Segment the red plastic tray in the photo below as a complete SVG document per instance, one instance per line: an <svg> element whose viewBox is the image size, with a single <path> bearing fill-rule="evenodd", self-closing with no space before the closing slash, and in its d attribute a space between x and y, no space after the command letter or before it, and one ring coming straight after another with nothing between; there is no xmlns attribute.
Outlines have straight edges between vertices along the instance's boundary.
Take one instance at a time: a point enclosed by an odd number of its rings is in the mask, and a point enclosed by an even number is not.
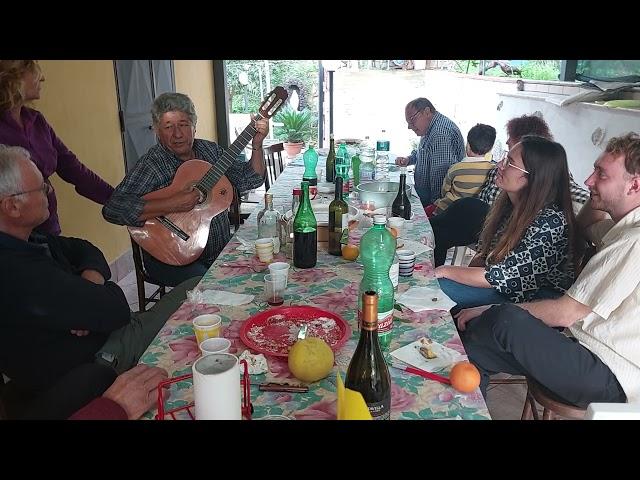
<svg viewBox="0 0 640 480"><path fill-rule="evenodd" d="M297 339L297 332L302 324L308 323L307 337L315 336L324 339L334 351L342 347L351 336L351 328L339 315L319 308L308 306L290 306L273 308L259 313L247 319L241 328L240 337L246 346L257 352L276 357L287 357L289 349ZM317 321L322 316L335 322L334 326L327 326L328 321Z"/></svg>

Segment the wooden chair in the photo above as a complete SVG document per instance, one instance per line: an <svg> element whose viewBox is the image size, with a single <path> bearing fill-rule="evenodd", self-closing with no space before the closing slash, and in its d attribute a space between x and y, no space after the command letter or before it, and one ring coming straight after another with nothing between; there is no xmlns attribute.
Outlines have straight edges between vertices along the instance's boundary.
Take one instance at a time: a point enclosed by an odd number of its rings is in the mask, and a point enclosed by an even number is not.
<svg viewBox="0 0 640 480"><path fill-rule="evenodd" d="M139 305L139 311L144 312L148 304L152 302L157 302L166 292L166 286L149 276L145 268L142 253L140 246L131 239L132 253L134 262L137 286ZM144 282L159 286L151 295L147 297Z"/></svg>
<svg viewBox="0 0 640 480"><path fill-rule="evenodd" d="M277 143L263 148L263 153L267 170L265 180L265 186L267 192L283 170L284 166L282 158L282 152L284 149L283 143Z"/></svg>
<svg viewBox="0 0 640 480"><path fill-rule="evenodd" d="M521 420L540 420L536 402L543 407L543 411L542 420L553 420L558 417L562 417L568 419L584 419L586 412L586 408L584 409L571 405L563 403L561 401L554 399L545 391L543 387L533 380L527 378L527 394Z"/></svg>

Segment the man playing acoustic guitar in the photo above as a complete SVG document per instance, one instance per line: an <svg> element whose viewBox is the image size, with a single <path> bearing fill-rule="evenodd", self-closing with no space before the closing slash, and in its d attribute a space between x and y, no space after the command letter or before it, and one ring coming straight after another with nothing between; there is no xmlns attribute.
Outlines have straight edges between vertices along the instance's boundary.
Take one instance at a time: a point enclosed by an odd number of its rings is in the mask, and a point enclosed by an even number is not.
<svg viewBox="0 0 640 480"><path fill-rule="evenodd" d="M167 253L169 260L161 261L162 255L148 249L153 256L143 248L144 263L150 276L167 286L174 286L186 279L203 275L231 238L228 205L221 196L229 200L233 194L231 190L220 186L224 182L216 180L215 189L221 190L217 196L213 190L209 193L196 181L178 188L161 198L148 199L148 193L170 186L179 167L188 161L198 159L208 163L209 177L217 169L220 176L224 174L236 190L241 193L260 186L264 183L265 169L262 146L269 129L267 119L253 120L243 133L246 138L252 136L252 153L250 161L246 162L226 152L226 160L222 148L214 142L194 138L197 118L194 105L189 97L180 93L164 93L156 98L151 110L153 123L159 142L143 155L115 190L109 201L105 204L102 212L105 219L112 223L134 227L142 227L155 220L162 222L166 215L172 215L173 221L168 223L180 230L175 214L196 212L204 202L202 197L208 194L212 203L222 199L222 205L214 211L214 215L204 226L205 232L197 232L206 244L201 254L189 263L176 261ZM177 238L158 239L159 246L181 240ZM183 221L202 224L202 217ZM174 235L161 224L161 234ZM134 233L135 228L130 228L133 238L138 241ZM191 234L192 240L198 235ZM244 145L234 150L240 151Z"/></svg>

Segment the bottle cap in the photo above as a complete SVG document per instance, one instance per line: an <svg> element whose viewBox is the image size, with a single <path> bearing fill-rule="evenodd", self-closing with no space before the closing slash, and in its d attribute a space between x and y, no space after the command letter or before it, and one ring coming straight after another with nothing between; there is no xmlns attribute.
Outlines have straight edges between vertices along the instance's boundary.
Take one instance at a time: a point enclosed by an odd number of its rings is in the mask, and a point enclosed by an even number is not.
<svg viewBox="0 0 640 480"><path fill-rule="evenodd" d="M376 225L381 225L379 224L385 225L387 221L386 215L376 214L378 215L374 215L373 219L373 223Z"/></svg>

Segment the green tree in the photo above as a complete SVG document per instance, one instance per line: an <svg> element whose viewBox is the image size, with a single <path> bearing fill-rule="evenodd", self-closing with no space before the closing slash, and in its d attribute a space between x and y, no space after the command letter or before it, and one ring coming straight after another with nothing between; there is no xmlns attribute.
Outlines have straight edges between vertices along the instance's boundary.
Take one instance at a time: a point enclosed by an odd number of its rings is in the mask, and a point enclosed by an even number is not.
<svg viewBox="0 0 640 480"><path fill-rule="evenodd" d="M258 109L263 100L260 90L260 75L262 76L263 90L267 94L265 81L264 60L226 60L227 84L229 90L230 108L230 113L255 113ZM272 88L278 85L286 87L292 83L296 83L304 96L301 103L300 108L309 108L313 121L313 125L318 126L318 60L269 60L270 80ZM239 81L243 71L249 84L244 85ZM312 139L317 142L317 128L312 131ZM245 95L246 97L246 110L245 107Z"/></svg>

